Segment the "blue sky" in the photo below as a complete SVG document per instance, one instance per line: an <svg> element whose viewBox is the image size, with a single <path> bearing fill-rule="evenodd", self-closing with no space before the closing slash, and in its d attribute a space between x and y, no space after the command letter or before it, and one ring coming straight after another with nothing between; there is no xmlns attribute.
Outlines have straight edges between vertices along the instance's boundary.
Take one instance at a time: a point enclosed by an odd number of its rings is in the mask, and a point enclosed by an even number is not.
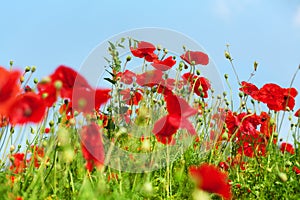
<svg viewBox="0 0 300 200"><path fill-rule="evenodd" d="M234 76L229 64L224 57L225 44L229 43L234 61L241 80L248 78L255 60L259 63L258 71L253 80L259 87L268 82L274 82L284 87L288 87L292 76L300 62L300 1L294 1L230 0L192 1L191 0L179 1L175 0L171 1L139 1L135 0L127 1L63 1L53 0L51 1L21 1L17 3L13 1L8 1L1 3L0 22L1 31L0 44L0 65L8 67L9 60L15 60L15 66L22 67L29 65L36 65L38 69L37 77L45 76L53 71L57 65L64 64L78 69L91 50L100 43L111 36L130 29L148 27L158 27L172 29L180 32L194 39L204 47L216 64L221 74L229 74L234 85ZM300 90L300 75L295 81L295 86ZM297 108L300 104L300 97L297 97Z"/></svg>

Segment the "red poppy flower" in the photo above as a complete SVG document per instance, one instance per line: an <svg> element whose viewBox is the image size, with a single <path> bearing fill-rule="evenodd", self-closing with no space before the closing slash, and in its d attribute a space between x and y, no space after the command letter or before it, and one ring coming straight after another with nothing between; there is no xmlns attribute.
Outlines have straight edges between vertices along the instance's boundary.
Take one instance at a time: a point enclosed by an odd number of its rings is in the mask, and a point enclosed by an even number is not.
<svg viewBox="0 0 300 200"><path fill-rule="evenodd" d="M168 115L165 116L160 119L156 122L152 131L155 135L158 141L163 143L164 144L169 144L174 143L173 136L177 131L179 128L186 129L190 134L195 135L196 133L192 123L188 120L188 117L195 115L197 112L197 110L193 108L183 99L174 95L168 95L164 98L166 99Z"/></svg>
<svg viewBox="0 0 300 200"><path fill-rule="evenodd" d="M253 84L243 81L241 82L242 86L239 90L245 93L246 94L251 96L252 98L257 99L257 94L259 91L259 89Z"/></svg>
<svg viewBox="0 0 300 200"><path fill-rule="evenodd" d="M155 49L156 49L154 45L148 42L142 41L140 43L139 41L137 48L134 48L130 47L130 49L132 53L135 57L144 58L145 58L146 61L151 62L152 62L158 58L156 54L154 53Z"/></svg>
<svg viewBox="0 0 300 200"><path fill-rule="evenodd" d="M10 166L10 170L14 172L12 173L19 174L17 173L22 173L25 169L26 168L25 155L24 153L16 153L11 156L12 160L11 158L12 165Z"/></svg>
<svg viewBox="0 0 300 200"><path fill-rule="evenodd" d="M271 84L266 84L260 89L258 93L257 100L267 104L268 108L275 111L286 110L286 107L289 107L291 109L293 109L295 105L295 101L294 99L297 95L297 90L294 88L282 88L279 86L275 84L269 83Z"/></svg>
<svg viewBox="0 0 300 200"><path fill-rule="evenodd" d="M84 159L85 157L86 163L86 167L88 171L92 171L94 167L100 168L104 165L105 155L104 148L102 140L102 133L101 129L97 124L93 123L83 127L80 133L81 137L81 146Z"/></svg>
<svg viewBox="0 0 300 200"><path fill-rule="evenodd" d="M283 142L282 144L281 142L280 150L283 154L285 151L293 155L294 153L295 155L295 151L292 145L288 143Z"/></svg>
<svg viewBox="0 0 300 200"><path fill-rule="evenodd" d="M237 150L240 155L245 155L245 156L253 158L255 156L265 156L266 152L267 140L266 142L265 138L259 135L244 135L240 137L239 146L238 150Z"/></svg>
<svg viewBox="0 0 300 200"><path fill-rule="evenodd" d="M187 51L186 53L180 56L183 60L190 64L199 65L197 64L206 65L209 63L209 59L208 55L202 52L198 51Z"/></svg>
<svg viewBox="0 0 300 200"><path fill-rule="evenodd" d="M36 123L42 121L45 114L45 110L46 108L43 101L40 96L34 93L30 92L22 94L16 97L16 98L12 103L9 109L9 120L11 124L23 124L31 122Z"/></svg>
<svg viewBox="0 0 300 200"><path fill-rule="evenodd" d="M43 147L35 146L31 146L31 150L33 155L32 156L30 159L31 160L27 160L30 162L33 157L33 163L36 168L38 168L40 165L40 161L43 157L44 159L45 151L44 153L44 149Z"/></svg>
<svg viewBox="0 0 300 200"><path fill-rule="evenodd" d="M218 166L222 169L226 171L228 171L229 167L230 166L226 163L228 162L222 162L224 161L218 163L220 164Z"/></svg>
<svg viewBox="0 0 300 200"><path fill-rule="evenodd" d="M193 166L189 167L189 172L191 176L195 181L198 188L207 192L214 193L224 198L225 199L231 199L232 195L230 186L228 182L228 175L219 170L216 166L205 163L200 166Z"/></svg>
<svg viewBox="0 0 300 200"><path fill-rule="evenodd" d="M294 166L293 166L292 170L298 175L300 174L300 169L298 167Z"/></svg>
<svg viewBox="0 0 300 200"><path fill-rule="evenodd" d="M51 79L52 83L55 83L55 81L62 81L61 96L63 98L67 98L71 99L72 97L73 88L75 87L78 88L91 88L90 86L84 77L77 73L76 71L69 67L62 65L60 65L51 76Z"/></svg>
<svg viewBox="0 0 300 200"><path fill-rule="evenodd" d="M123 100L126 101L127 106L128 105L138 105L138 104L143 97L141 93L138 91L140 90L132 91L128 88L126 89L121 91L120 94L123 95Z"/></svg>
<svg viewBox="0 0 300 200"><path fill-rule="evenodd" d="M76 88L86 88L91 89L91 87L85 79L85 78L69 67L62 65L60 65L55 71L54 73L45 79L45 81L41 81L37 86L39 93L45 100L45 102L46 106L51 107L56 100L59 95L63 98L66 98L71 99L73 94L73 89ZM61 81L61 86L57 88L56 84Z"/></svg>
<svg viewBox="0 0 300 200"><path fill-rule="evenodd" d="M265 136L270 137L272 133L276 130L276 125L275 123L273 124L270 123L271 117L265 112L261 112L260 117L260 124L261 124L260 128L260 132L264 134Z"/></svg>
<svg viewBox="0 0 300 200"><path fill-rule="evenodd" d="M13 101L20 91L19 79L21 75L21 73L20 72L15 70L13 71L9 71L4 68L0 66L0 114L5 115L7 115L7 109L10 105L12 101Z"/></svg>
<svg viewBox="0 0 300 200"><path fill-rule="evenodd" d="M203 98L207 98L208 96L208 90L209 90L211 86L209 80L203 77L201 77L194 75L190 73L184 73L182 77L185 82L189 82L190 84L190 89L193 89L194 93L198 95L198 96L202 96ZM202 93L204 94L201 94Z"/></svg>
<svg viewBox="0 0 300 200"><path fill-rule="evenodd" d="M153 87L155 85L159 84L163 82L162 75L163 75L162 71L158 70L151 70L144 73L137 75L137 79L136 82L141 86L146 86Z"/></svg>
<svg viewBox="0 0 300 200"><path fill-rule="evenodd" d="M67 100L66 99L59 109L59 113L62 115L69 116L71 118L73 118L73 113L72 102L70 102Z"/></svg>
<svg viewBox="0 0 300 200"><path fill-rule="evenodd" d="M152 64L152 66L159 70L164 71L166 71L170 69L176 64L176 60L174 60L172 56L169 56L169 57L163 60L154 60Z"/></svg>
<svg viewBox="0 0 300 200"><path fill-rule="evenodd" d="M129 70L125 70L124 72L120 72L116 75L118 79L118 77L120 77L120 81L126 84L132 84L133 80L134 77L136 76L135 73Z"/></svg>
<svg viewBox="0 0 300 200"><path fill-rule="evenodd" d="M111 89L99 89L95 90L91 88L79 87L80 88L73 89L73 96L71 100L72 105L74 110L85 113L85 114L90 113L96 110L96 111L100 109L101 105L102 105L108 101L110 97L109 93Z"/></svg>
<svg viewBox="0 0 300 200"><path fill-rule="evenodd" d="M300 109L298 109L295 113L296 118L297 117L300 117Z"/></svg>

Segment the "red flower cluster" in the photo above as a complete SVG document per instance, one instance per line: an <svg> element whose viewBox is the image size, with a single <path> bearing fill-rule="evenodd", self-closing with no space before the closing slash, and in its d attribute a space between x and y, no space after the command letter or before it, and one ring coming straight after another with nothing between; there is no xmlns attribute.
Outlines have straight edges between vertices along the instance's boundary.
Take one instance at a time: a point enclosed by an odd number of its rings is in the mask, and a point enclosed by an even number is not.
<svg viewBox="0 0 300 200"><path fill-rule="evenodd" d="M198 188L205 191L210 193L214 193L224 198L225 199L231 199L232 195L231 190L231 188L228 182L228 175L225 173L219 170L216 166L205 163L199 166L193 166L189 167L189 172L193 180L194 179L195 180L197 187Z"/></svg>
<svg viewBox="0 0 300 200"><path fill-rule="evenodd" d="M23 124L31 122L35 123L39 122L43 119L45 112L46 108L43 101L40 96L31 91L23 92L20 86L19 81L21 74L19 71L8 71L4 68L0 67L0 117L4 118L14 125L17 124Z"/></svg>
<svg viewBox="0 0 300 200"><path fill-rule="evenodd" d="M11 164L10 169L13 173L18 174L24 172L24 171L26 167L25 154L23 153L16 153L12 155L11 156L10 160L11 158L12 166Z"/></svg>
<svg viewBox="0 0 300 200"><path fill-rule="evenodd" d="M51 107L58 97L69 99L70 101L71 108L84 113L89 113L99 109L101 105L107 102L110 97L109 92L111 91L108 89L93 89L88 83L85 78L72 69L66 66L62 65L56 69L54 73L38 84L38 89L41 96L45 101L47 106Z"/></svg>
<svg viewBox="0 0 300 200"><path fill-rule="evenodd" d="M96 165L97 168L101 168L104 165L105 155L103 143L102 138L102 131L100 127L96 124L92 123L88 125L83 127L80 133L81 137L81 144L83 156L85 158L86 162L86 168L91 172Z"/></svg>
<svg viewBox="0 0 300 200"><path fill-rule="evenodd" d="M259 115L253 114L241 113L239 114L228 111L226 117L225 121L227 130L226 132L228 135L228 140L232 140L238 147L238 152L243 155L245 155L249 157L253 157L255 155L265 155L266 150L266 146L269 139L275 128L275 125L270 123L270 118L267 113L263 112ZM259 125L260 129L258 130Z"/></svg>
<svg viewBox="0 0 300 200"><path fill-rule="evenodd" d="M33 163L35 168L39 168L40 166L40 161L43 157L44 159L44 149L43 147L33 146L30 148L31 154L30 158L26 160L25 155L24 153L18 153L12 154L10 158L12 163L10 167L10 169L13 173L17 174L25 172L24 171L28 166L32 159L33 159Z"/></svg>
<svg viewBox="0 0 300 200"><path fill-rule="evenodd" d="M300 175L300 169L298 167L294 166L293 166L292 170L298 175Z"/></svg>
<svg viewBox="0 0 300 200"><path fill-rule="evenodd" d="M137 48L130 47L131 53L136 57L143 58L147 61L149 62L153 62L151 65L158 70L165 71L166 71L172 68L176 63L175 59L171 56L170 56L163 60L159 60L157 55L154 52L156 49L154 45L148 42L143 41L141 41L137 43ZM202 65L206 65L209 63L209 59L208 55L202 52L198 51L188 51L186 52L179 57L186 62L191 65L196 65L200 64Z"/></svg>
<svg viewBox="0 0 300 200"><path fill-rule="evenodd" d="M280 146L280 150L283 154L285 151L293 155L294 153L295 155L295 150L291 144L284 142L283 143L282 142Z"/></svg>
<svg viewBox="0 0 300 200"><path fill-rule="evenodd" d="M259 89L254 85L250 83L243 81L242 84L242 88L241 86L240 91L242 91L246 94L251 96L253 99L266 103L269 109L276 111L286 110L287 106L291 111L293 109L295 105L295 100L293 99L297 96L298 92L295 88L281 88L281 87L277 85L272 83L266 84L261 88Z"/></svg>
<svg viewBox="0 0 300 200"><path fill-rule="evenodd" d="M206 98L208 97L208 90L209 90L211 86L208 79L207 79L203 77L199 77L190 73L185 73L182 77L186 85L188 82L190 85L190 89L194 91L194 93L201 97Z"/></svg>

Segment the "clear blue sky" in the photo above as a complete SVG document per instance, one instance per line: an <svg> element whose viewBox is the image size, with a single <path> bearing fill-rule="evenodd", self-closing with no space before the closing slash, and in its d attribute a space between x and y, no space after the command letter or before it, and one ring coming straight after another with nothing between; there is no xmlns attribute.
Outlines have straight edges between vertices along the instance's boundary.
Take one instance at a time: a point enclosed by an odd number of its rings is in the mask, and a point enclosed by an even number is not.
<svg viewBox="0 0 300 200"><path fill-rule="evenodd" d="M38 69L38 77L50 74L59 64L65 64L74 68L78 69L91 50L102 41L120 32L135 28L150 27L161 27L176 30L189 36L201 44L207 51L216 64L221 74L229 73L233 83L234 76L229 64L224 57L224 51L227 43L231 44L231 52L235 60L234 61L241 80L247 79L252 69L253 61L257 60L259 64L258 71L253 80L259 87L268 82L273 82L287 88L291 78L300 62L300 1L286 1L276 0L272 1L252 0L221 0L199 1L185 0L161 1L157 0L149 1L139 1L135 0L123 1L110 0L102 1L68 1L51 0L47 1L8 1L1 3L0 22L1 31L0 44L0 65L7 67L10 59L15 60L15 66L23 67L27 65L36 65ZM295 81L296 88L300 89L300 75ZM300 97L297 97L297 108L300 104Z"/></svg>

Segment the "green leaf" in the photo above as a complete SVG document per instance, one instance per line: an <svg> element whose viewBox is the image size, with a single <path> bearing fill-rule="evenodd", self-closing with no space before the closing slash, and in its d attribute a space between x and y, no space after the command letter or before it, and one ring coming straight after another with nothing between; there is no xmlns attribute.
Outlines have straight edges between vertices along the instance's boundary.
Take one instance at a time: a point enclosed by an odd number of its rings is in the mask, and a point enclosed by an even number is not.
<svg viewBox="0 0 300 200"><path fill-rule="evenodd" d="M113 77L115 77L115 75L106 69L104 70L106 71Z"/></svg>
<svg viewBox="0 0 300 200"><path fill-rule="evenodd" d="M109 78L105 78L103 79L113 84L114 86L116 83L117 82Z"/></svg>
<svg viewBox="0 0 300 200"><path fill-rule="evenodd" d="M111 42L109 40L108 43L109 43L111 48L114 49L116 49L115 45Z"/></svg>

